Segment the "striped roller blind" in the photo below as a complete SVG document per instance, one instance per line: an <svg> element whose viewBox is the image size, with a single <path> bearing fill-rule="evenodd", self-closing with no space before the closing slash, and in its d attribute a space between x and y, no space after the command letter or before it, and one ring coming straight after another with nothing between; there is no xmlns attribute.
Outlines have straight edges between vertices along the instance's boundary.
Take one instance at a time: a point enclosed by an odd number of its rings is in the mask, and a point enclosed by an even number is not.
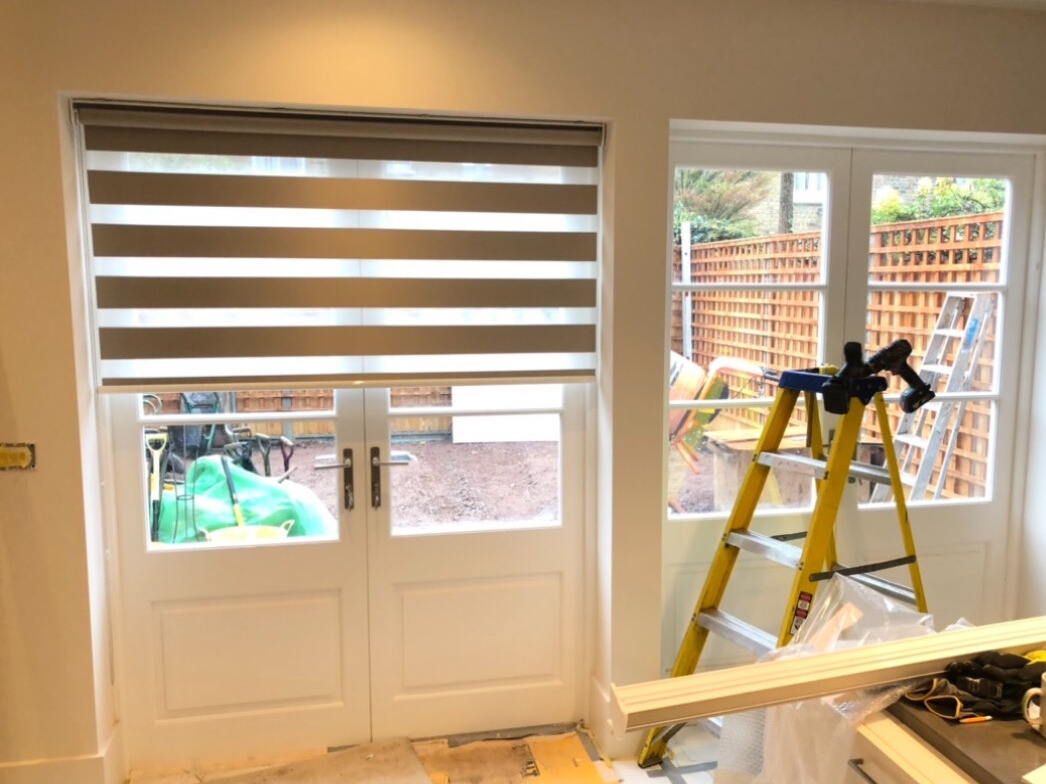
<svg viewBox="0 0 1046 784"><path fill-rule="evenodd" d="M82 133L90 229L97 375L104 390L147 391L237 388L588 380L595 375L600 126L284 115L85 105L76 107Z"/></svg>

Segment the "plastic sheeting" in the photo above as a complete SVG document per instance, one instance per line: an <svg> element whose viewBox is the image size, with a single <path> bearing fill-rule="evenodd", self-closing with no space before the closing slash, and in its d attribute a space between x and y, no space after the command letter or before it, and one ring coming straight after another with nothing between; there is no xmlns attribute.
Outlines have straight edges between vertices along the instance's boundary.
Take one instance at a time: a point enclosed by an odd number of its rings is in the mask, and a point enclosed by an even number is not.
<svg viewBox="0 0 1046 784"><path fill-rule="evenodd" d="M911 684L904 683L782 705L725 717L719 745L715 784L836 784L844 780L858 725L868 716L895 702ZM880 594L846 577L835 575L817 594L810 614L789 645L768 654L763 660L779 660L934 633L932 617Z"/></svg>
<svg viewBox="0 0 1046 784"><path fill-rule="evenodd" d="M184 482L165 489L161 497L159 539L163 543L206 542L206 531L212 531L236 525L229 489L219 456L205 456L193 462L188 468ZM337 523L332 514L311 489L288 480L280 481L247 471L230 462L229 468L246 526L280 526L292 520L287 536L331 536L336 533Z"/></svg>

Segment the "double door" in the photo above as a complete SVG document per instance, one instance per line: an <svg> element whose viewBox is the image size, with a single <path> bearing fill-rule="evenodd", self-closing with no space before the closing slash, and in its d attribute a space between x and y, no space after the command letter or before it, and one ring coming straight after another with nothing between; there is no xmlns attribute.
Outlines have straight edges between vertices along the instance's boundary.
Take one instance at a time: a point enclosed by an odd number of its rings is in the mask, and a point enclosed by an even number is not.
<svg viewBox="0 0 1046 784"><path fill-rule="evenodd" d="M582 442L579 387L541 387L419 390L414 398L384 389L334 390L332 403L302 409L308 394L284 396L281 413L248 410L249 396L225 397L220 411L195 412L174 403L143 408L139 396L114 397L107 406L112 429L121 606L118 674L129 763L138 770L322 748L393 736L419 737L575 720L579 715ZM159 494L163 522L154 538L148 521L157 487L151 480L149 434L180 449L200 438L191 427L233 435L195 449L166 470ZM289 536L224 539L216 532L231 525L234 499L249 527L271 507L291 522ZM243 455L253 446L253 476L243 471ZM269 472L263 471L258 447L265 443ZM266 518L268 533L287 524ZM235 500L222 480L230 478Z"/></svg>
<svg viewBox="0 0 1046 784"><path fill-rule="evenodd" d="M907 500L929 606L940 628L962 617L981 624L1004 618L1013 602L1002 579L1010 561L1012 498L1021 491L1014 450L1022 420L1017 395L1029 379L1020 361L1035 157L1008 149L971 151L935 144L790 137L784 144L765 136L719 141L714 130L679 130L671 149L677 214L688 220L676 230L678 250L669 288L670 313L681 321L669 391L668 516L664 531L666 619L662 649L667 668L677 648L776 388L772 371L842 363L844 342L859 341L867 355L902 338L912 344L911 366L942 380L922 430L909 432L910 474L928 460L927 480L909 481ZM850 565L883 561L903 554L894 507L887 494L862 480L849 485L836 519L841 561ZM723 607L765 629L778 629L784 608L770 597L787 596L793 574L770 563L740 561ZM814 495L810 476L776 474L755 511L760 531L775 536L806 530ZM688 376L700 379L697 367L725 385L714 404L689 400ZM862 433L859 460L882 464L884 457L877 426L869 415ZM734 219L713 213L710 186L728 190L749 205ZM947 369L973 341L981 341L966 381L946 388ZM702 663L721 665L743 660L733 645L711 644ZM797 410L784 442L800 452L805 446L805 413ZM901 417L896 400L907 384L892 375L887 397L896 428ZM941 313L955 301L991 303L988 310L967 303L953 322L940 327ZM905 583L904 567L881 575Z"/></svg>

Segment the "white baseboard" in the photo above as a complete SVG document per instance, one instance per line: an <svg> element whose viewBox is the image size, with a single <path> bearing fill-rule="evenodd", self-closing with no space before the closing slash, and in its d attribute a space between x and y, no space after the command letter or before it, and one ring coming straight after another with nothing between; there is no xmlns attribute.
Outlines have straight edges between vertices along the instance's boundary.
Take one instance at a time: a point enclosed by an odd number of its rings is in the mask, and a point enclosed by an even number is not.
<svg viewBox="0 0 1046 784"><path fill-rule="evenodd" d="M606 759L624 759L633 758L638 754L643 738L643 732L633 732L622 734L615 732L612 719L611 694L608 687L592 677L590 681L589 723L593 738L602 756Z"/></svg>
<svg viewBox="0 0 1046 784"><path fill-rule="evenodd" d="M114 727L104 749L97 754L73 757L55 758L0 763L0 784L122 784L127 776L124 767L121 731Z"/></svg>

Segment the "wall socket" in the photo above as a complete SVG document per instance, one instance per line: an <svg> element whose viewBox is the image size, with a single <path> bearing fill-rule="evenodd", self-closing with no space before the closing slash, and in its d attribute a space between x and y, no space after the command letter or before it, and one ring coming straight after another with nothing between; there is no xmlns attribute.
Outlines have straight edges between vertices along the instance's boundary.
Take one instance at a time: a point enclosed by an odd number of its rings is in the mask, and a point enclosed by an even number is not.
<svg viewBox="0 0 1046 784"><path fill-rule="evenodd" d="M23 442L13 443L0 443L0 471L11 470L30 470L36 468L36 448L35 444Z"/></svg>

